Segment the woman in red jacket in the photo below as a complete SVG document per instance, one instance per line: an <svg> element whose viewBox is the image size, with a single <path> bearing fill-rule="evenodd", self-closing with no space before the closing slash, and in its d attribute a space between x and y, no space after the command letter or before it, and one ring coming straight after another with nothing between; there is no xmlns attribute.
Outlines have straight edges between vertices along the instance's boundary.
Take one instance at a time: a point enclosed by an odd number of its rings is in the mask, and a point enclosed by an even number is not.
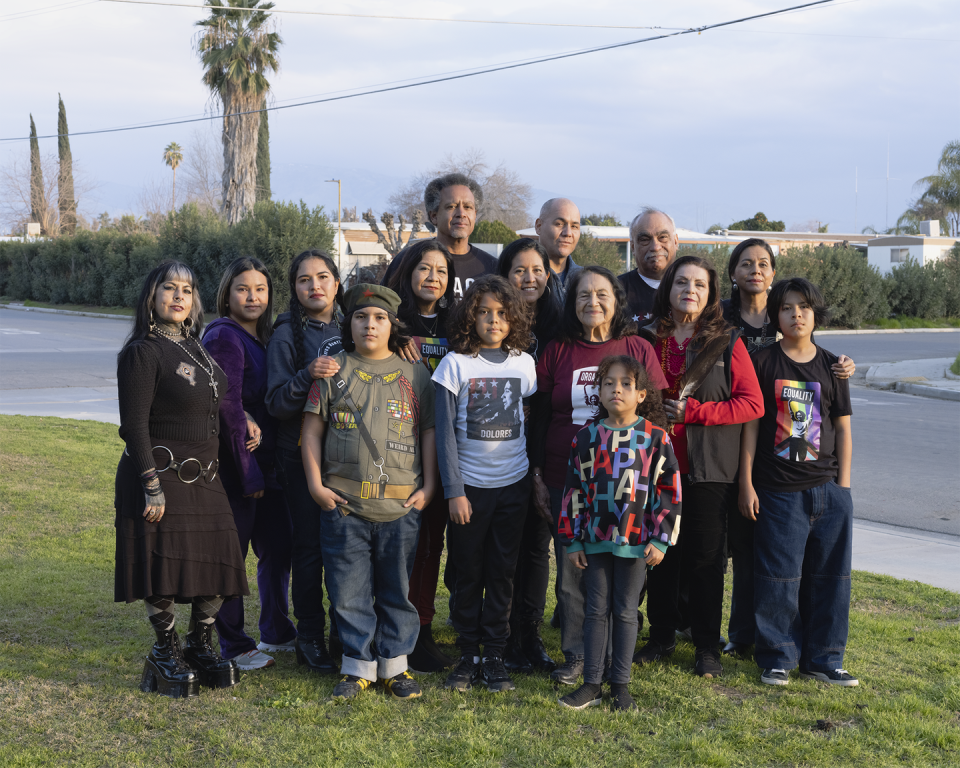
<svg viewBox="0 0 960 768"><path fill-rule="evenodd" d="M669 656L675 649L675 630L690 626L696 650L696 674L709 678L722 676L718 644L721 626L727 514L736 510L738 457L741 425L763 415L762 397L754 370L738 329L730 328L723 317L717 272L709 262L694 255L677 259L666 272L654 300L654 321L640 331L653 343L668 385L663 392L665 410L672 424L672 440L680 468L684 516L677 546L670 549L648 580L649 641L634 657L634 663L646 664ZM688 593L687 616L680 610L680 592Z"/></svg>

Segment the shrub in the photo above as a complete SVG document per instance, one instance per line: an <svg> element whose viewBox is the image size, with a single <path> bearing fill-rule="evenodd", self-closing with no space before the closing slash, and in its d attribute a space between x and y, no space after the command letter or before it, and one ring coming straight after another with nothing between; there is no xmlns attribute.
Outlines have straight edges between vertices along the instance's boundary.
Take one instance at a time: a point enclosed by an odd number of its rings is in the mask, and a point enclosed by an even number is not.
<svg viewBox="0 0 960 768"><path fill-rule="evenodd" d="M595 265L609 268L616 276L624 272L624 263L618 247L615 243L598 239L587 233L582 231L577 246L571 255L574 262L582 266Z"/></svg>
<svg viewBox="0 0 960 768"><path fill-rule="evenodd" d="M477 223L473 232L469 238L469 243L480 243L501 244L506 245L520 238L516 232L511 229L501 221L496 220L494 221L481 221Z"/></svg>

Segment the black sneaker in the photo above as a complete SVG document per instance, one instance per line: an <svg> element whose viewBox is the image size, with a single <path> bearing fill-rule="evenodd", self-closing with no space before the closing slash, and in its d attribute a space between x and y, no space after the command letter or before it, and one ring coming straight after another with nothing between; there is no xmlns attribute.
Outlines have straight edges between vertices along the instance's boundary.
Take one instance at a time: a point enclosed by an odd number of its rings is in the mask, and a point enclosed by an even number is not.
<svg viewBox="0 0 960 768"><path fill-rule="evenodd" d="M575 659L566 661L555 669L550 675L551 680L562 685L574 685L583 673L584 667L584 663L582 659Z"/></svg>
<svg viewBox="0 0 960 768"><path fill-rule="evenodd" d="M598 684L583 684L576 690L570 694L560 698L558 701L561 707L580 710L593 706L599 706L602 702L602 687Z"/></svg>
<svg viewBox="0 0 960 768"><path fill-rule="evenodd" d="M498 692L511 690L515 690L515 685L505 669L502 657L498 654L491 654L488 656L483 657L480 666L480 680L486 687L489 691Z"/></svg>
<svg viewBox="0 0 960 768"><path fill-rule="evenodd" d="M479 663L474 662L472 656L462 656L454 669L449 674L444 683L445 688L462 692L466 692L471 690L473 682L478 678L480 666Z"/></svg>
<svg viewBox="0 0 960 768"><path fill-rule="evenodd" d="M422 691L419 685L413 677L406 670L393 677L386 679L380 681L384 688L395 698L403 700L408 700L422 696Z"/></svg>
<svg viewBox="0 0 960 768"><path fill-rule="evenodd" d="M723 669L719 659L719 655L715 649L711 648L699 649L696 652L695 671L698 676L709 679L722 677Z"/></svg>
<svg viewBox="0 0 960 768"><path fill-rule="evenodd" d="M771 668L763 670L760 678L761 682L768 685L781 686L785 686L789 684L789 673L786 669Z"/></svg>
<svg viewBox="0 0 960 768"><path fill-rule="evenodd" d="M854 687L859 685L859 680L851 675L845 669L836 669L828 672L812 671L801 671L799 676L803 679L811 679L835 685L846 687Z"/></svg>
<svg viewBox="0 0 960 768"><path fill-rule="evenodd" d="M612 711L630 711L639 709L630 692L627 685L611 685Z"/></svg>
<svg viewBox="0 0 960 768"><path fill-rule="evenodd" d="M336 699L353 699L370 686L372 682L364 678L352 675L345 675L341 680L334 688L331 698Z"/></svg>
<svg viewBox="0 0 960 768"><path fill-rule="evenodd" d="M665 659L671 655L676 649L676 644L664 646L651 639L638 651L633 655L633 663L640 665L648 664Z"/></svg>
<svg viewBox="0 0 960 768"><path fill-rule="evenodd" d="M295 640L294 648L298 665L303 665L312 671L325 674L333 674L338 671L338 667L328 652L322 637L315 639L306 639L298 636Z"/></svg>

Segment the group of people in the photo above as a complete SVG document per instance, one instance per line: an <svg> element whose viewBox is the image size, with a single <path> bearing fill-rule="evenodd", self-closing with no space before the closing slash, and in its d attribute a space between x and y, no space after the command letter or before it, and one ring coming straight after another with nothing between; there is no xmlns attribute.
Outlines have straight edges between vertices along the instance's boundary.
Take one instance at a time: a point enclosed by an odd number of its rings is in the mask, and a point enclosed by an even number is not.
<svg viewBox="0 0 960 768"><path fill-rule="evenodd" d="M382 285L356 284L344 292L335 262L321 250L306 250L289 265L290 309L274 321L271 275L256 258L239 258L224 273L217 297L218 318L205 329L195 275L177 261L159 265L145 281L130 337L117 358L124 449L118 468L115 600L143 601L157 640L145 662L140 689L178 697L236 684L240 671L273 666L271 653L290 651L310 670L340 674L333 698L351 699L377 683L399 700L423 695L413 672L446 672L445 687L464 692L479 684L494 692L514 689L512 673L540 671L573 690L559 704L576 710L601 703L607 681L613 710L636 708L629 690L631 667L665 660L684 636L696 647L695 673L708 679L723 675L721 655L755 656L764 684L788 685L790 672L845 687L858 683L843 667L849 612L852 508L849 377L855 365L816 346L812 333L827 311L819 289L801 278L775 281L775 255L763 240L742 241L729 257L732 299L721 302L719 276L708 260L677 254L679 243L672 218L646 208L630 224L636 269L618 277L603 267L574 264L581 214L570 199L548 200L536 221L537 239L519 238L496 258L469 244L483 192L473 180L455 172L429 182L423 200L437 237L412 242L391 261ZM433 625L443 546L458 658L451 658L435 643ZM251 544L258 559L259 643L244 630L245 558ZM557 562L555 614L563 660L551 659L542 641L551 545ZM729 642L720 635L727 551L734 557ZM174 603L193 605L184 643L175 630ZM644 595L650 639L636 650ZM288 618L290 580L296 625Z"/></svg>

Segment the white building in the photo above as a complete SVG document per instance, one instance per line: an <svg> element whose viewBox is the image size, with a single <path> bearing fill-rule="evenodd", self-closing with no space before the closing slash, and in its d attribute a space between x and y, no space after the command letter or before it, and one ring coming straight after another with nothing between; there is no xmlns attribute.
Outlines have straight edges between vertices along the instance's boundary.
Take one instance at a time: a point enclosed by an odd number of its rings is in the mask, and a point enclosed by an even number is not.
<svg viewBox="0 0 960 768"><path fill-rule="evenodd" d="M889 274L894 267L911 259L923 266L944 258L958 241L954 238L939 236L939 222L922 222L922 235L899 235L883 236L872 239L867 243L869 265L877 267L882 274Z"/></svg>

